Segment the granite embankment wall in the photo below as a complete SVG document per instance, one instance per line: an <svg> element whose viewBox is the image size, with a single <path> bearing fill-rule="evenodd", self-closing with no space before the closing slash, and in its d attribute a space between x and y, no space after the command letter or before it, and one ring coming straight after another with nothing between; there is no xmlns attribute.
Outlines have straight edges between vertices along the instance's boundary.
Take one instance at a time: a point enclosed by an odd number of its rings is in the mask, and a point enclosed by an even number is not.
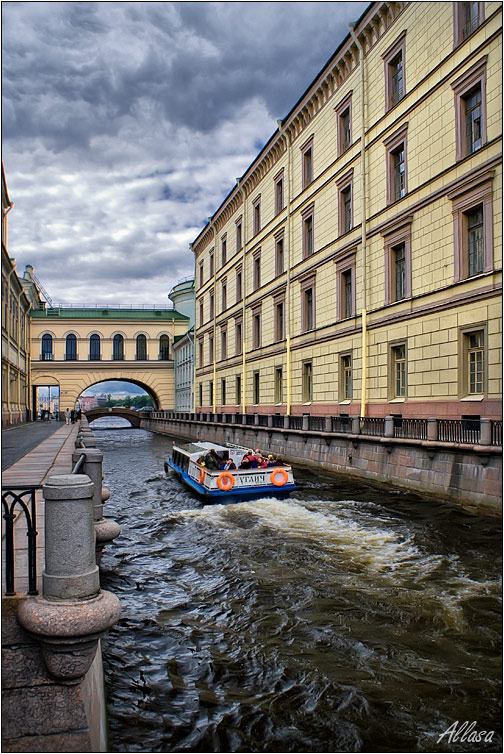
<svg viewBox="0 0 504 754"><path fill-rule="evenodd" d="M472 510L502 515L502 448L488 445L473 445L355 434L340 434L215 422L160 418L153 418L142 420L142 428L188 440L196 439L220 443L231 442L253 448L259 447L280 455L290 462L344 474L355 478L406 489L456 503Z"/></svg>

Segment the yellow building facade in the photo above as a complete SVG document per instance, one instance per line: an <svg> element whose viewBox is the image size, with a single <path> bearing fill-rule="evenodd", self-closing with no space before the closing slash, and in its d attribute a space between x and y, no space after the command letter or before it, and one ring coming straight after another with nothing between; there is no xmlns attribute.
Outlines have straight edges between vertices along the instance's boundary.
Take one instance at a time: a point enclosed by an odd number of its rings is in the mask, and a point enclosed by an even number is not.
<svg viewBox="0 0 504 754"><path fill-rule="evenodd" d="M197 411L292 414L459 418L501 415L502 125L502 5L496 2L462 3L377 2L371 4L241 178L194 241L196 301L195 344L195 402Z"/></svg>
<svg viewBox="0 0 504 754"><path fill-rule="evenodd" d="M185 335L190 318L173 309L163 308L101 307L66 307L47 308L32 312L30 319L32 404L37 407L37 388L50 386L59 388L61 410L74 409L81 394L88 388L103 381L113 380L128 381L145 389L153 398L156 409L174 409L174 395L173 343L176 337Z"/></svg>

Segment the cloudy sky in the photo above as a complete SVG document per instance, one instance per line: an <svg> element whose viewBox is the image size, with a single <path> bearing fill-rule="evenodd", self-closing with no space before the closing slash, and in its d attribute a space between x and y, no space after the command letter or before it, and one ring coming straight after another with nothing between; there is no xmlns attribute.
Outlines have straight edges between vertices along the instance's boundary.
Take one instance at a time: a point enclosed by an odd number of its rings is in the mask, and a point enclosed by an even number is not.
<svg viewBox="0 0 504 754"><path fill-rule="evenodd" d="M276 120L286 115L349 31L348 23L358 18L369 3L354 2L2 2L2 111L3 157L9 195L15 206L9 216L8 248L20 275L28 263L55 303L168 304L167 293L178 280L193 274L193 257L188 246L276 128Z"/></svg>

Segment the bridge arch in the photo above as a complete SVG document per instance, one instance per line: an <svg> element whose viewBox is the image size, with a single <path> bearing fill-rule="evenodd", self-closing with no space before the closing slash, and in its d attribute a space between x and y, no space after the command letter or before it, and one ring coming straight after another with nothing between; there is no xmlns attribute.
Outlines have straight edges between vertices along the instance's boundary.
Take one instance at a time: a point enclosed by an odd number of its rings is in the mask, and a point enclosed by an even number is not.
<svg viewBox="0 0 504 754"><path fill-rule="evenodd" d="M118 381L133 384L143 389L152 399L155 408L158 409L160 406L160 400L154 388L138 379L130 377L123 377L109 376L109 377L95 380L84 386L77 397L77 400L81 398L83 393L88 389L93 386L112 381ZM103 411L108 412L108 407Z"/></svg>
<svg viewBox="0 0 504 754"><path fill-rule="evenodd" d="M139 413L133 410L122 407L95 407L84 412L90 424L96 419L106 417L113 417L122 418L128 420L133 428L140 428L141 424L141 417Z"/></svg>

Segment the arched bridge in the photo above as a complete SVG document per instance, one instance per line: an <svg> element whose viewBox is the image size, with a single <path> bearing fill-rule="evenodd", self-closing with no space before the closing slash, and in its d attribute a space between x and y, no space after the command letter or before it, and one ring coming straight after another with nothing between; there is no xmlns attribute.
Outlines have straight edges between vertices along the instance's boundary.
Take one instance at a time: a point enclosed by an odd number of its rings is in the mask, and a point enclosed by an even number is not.
<svg viewBox="0 0 504 754"><path fill-rule="evenodd" d="M115 418L123 418L129 421L133 427L138 428L141 426L141 413L134 410L122 407L102 407L100 408L95 408L87 410L85 414L89 422L102 417L108 417L112 416Z"/></svg>

